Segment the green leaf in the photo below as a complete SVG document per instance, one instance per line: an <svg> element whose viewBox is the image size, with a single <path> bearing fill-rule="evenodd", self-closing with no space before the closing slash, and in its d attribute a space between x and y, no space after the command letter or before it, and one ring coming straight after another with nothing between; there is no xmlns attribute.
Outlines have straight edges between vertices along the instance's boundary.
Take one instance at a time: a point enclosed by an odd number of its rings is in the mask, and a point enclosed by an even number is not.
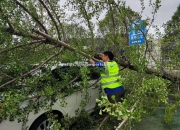
<svg viewBox="0 0 180 130"><path fill-rule="evenodd" d="M102 111L101 108L99 114L102 115Z"/></svg>

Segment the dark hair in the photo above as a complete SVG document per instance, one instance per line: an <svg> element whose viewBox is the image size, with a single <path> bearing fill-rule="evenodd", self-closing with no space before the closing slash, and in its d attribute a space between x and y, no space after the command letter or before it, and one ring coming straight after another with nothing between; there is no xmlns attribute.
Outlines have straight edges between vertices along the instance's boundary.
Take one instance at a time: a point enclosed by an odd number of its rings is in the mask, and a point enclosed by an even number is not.
<svg viewBox="0 0 180 130"><path fill-rule="evenodd" d="M110 60L113 60L114 58L114 54L110 51L106 51L102 53L107 56L108 56Z"/></svg>

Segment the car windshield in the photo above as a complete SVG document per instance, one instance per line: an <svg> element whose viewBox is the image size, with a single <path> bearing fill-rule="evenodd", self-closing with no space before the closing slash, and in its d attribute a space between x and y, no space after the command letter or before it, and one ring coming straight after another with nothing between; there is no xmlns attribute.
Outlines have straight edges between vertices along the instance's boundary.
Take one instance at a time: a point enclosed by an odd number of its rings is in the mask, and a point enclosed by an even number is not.
<svg viewBox="0 0 180 130"><path fill-rule="evenodd" d="M77 81L81 81L82 80L80 74L80 67L75 66L69 67L70 66L66 66L64 67L57 68L53 70L52 69L52 73L55 79L59 79L57 80L61 81L65 78L67 74L70 75L71 75L71 80L72 80L77 77L76 83ZM86 75L90 77L90 80L94 80L99 78L100 76L99 72L95 70L97 69L96 68L89 66L88 68L90 73L89 73Z"/></svg>
<svg viewBox="0 0 180 130"><path fill-rule="evenodd" d="M61 90L61 87L66 86L70 81L73 88L74 89L79 88L79 82L83 81L82 76L80 72L81 67L77 66L59 66L52 70L51 69L47 69L44 67L42 67L34 72L30 75L23 79L19 82L19 86L16 86L12 87L12 85L8 87L7 86L5 91L1 90L0 95L0 102L3 102L5 92L8 92L8 88L10 90L14 89L19 94L24 93L22 92L28 91L29 93L29 95L33 95L33 96L37 94L37 92L41 92L45 88L48 86L55 87L59 87ZM88 80L97 80L100 76L99 72L94 67L90 66L88 66L89 71L90 72L85 75L88 77ZM36 93L34 93L35 91L36 89ZM71 82L72 80L74 82Z"/></svg>

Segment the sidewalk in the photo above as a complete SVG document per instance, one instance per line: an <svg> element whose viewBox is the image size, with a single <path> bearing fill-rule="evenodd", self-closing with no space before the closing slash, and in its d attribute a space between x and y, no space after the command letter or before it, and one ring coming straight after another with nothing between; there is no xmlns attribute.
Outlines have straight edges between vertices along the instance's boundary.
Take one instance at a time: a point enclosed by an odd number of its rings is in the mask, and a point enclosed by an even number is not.
<svg viewBox="0 0 180 130"><path fill-rule="evenodd" d="M164 110L157 110L156 114L151 116L147 116L139 123L135 124L135 125L132 130L180 130L180 111L176 112L175 113L173 121L169 124L168 124L163 121Z"/></svg>

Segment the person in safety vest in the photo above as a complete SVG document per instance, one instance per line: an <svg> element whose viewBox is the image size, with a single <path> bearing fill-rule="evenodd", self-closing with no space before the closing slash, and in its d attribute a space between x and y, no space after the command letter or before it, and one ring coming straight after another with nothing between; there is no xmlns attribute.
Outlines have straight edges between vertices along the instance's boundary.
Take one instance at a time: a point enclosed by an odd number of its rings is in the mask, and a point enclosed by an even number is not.
<svg viewBox="0 0 180 130"><path fill-rule="evenodd" d="M118 64L114 61L113 60L114 56L112 52L110 51L106 51L100 56L103 62L96 62L91 59L90 58L90 63L94 66L99 68L103 68L101 72L101 83L102 87L107 95L108 99L110 103L121 102L124 97L125 93L125 90L123 86L122 87L122 82L120 78L119 68ZM115 96L115 100L112 99L113 94Z"/></svg>

